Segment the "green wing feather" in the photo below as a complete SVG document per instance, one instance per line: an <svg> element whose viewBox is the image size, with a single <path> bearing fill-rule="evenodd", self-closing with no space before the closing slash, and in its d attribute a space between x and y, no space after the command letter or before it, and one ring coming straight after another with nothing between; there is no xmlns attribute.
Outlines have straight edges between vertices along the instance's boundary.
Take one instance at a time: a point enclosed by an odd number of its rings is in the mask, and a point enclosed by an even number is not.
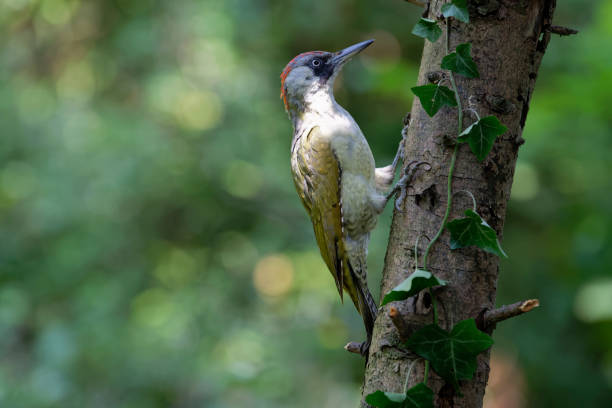
<svg viewBox="0 0 612 408"><path fill-rule="evenodd" d="M371 333L376 314L377 307L367 288L365 253L365 247L356 249L348 250L344 231L341 194L342 176L342 168L328 138L321 134L320 128L315 126L296 141L292 156L292 172L296 189L311 219L317 243L323 258L334 279L341 298L343 300L343 287L350 296L355 306L362 316L368 333Z"/></svg>
<svg viewBox="0 0 612 408"><path fill-rule="evenodd" d="M316 240L323 258L334 278L340 297L343 298L344 272L346 259L344 245L340 188L341 182L341 169L328 140L321 135L319 127L315 126L304 137L300 138L292 157L292 173L297 192L312 221Z"/></svg>

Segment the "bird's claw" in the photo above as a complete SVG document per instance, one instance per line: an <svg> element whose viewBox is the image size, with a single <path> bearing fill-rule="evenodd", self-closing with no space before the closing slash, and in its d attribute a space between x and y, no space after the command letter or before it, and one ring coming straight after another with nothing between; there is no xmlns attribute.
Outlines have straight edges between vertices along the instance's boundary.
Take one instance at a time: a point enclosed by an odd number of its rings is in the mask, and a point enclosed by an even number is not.
<svg viewBox="0 0 612 408"><path fill-rule="evenodd" d="M394 195L399 192L398 198L395 203L396 210L401 210L401 207L405 199L407 194L407 190L414 175L417 169L421 166L426 166L426 170L428 171L431 169L431 165L429 163L422 161L418 161L414 160L416 161L412 161L406 165L404 175L400 179L392 191L389 193L388 198L389 199Z"/></svg>

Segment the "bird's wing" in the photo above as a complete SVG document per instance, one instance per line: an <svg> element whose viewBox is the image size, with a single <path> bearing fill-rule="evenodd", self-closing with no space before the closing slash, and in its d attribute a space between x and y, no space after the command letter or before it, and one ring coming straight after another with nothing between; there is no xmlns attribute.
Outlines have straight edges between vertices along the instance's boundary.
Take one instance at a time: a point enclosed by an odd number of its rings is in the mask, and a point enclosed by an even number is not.
<svg viewBox="0 0 612 408"><path fill-rule="evenodd" d="M344 270L346 260L344 244L344 238L341 199L341 184L342 170L328 139L322 135L319 127L315 126L304 134L299 140L292 156L292 171L295 185L298 193L312 221L317 242L322 256L334 278L341 299L343 298Z"/></svg>

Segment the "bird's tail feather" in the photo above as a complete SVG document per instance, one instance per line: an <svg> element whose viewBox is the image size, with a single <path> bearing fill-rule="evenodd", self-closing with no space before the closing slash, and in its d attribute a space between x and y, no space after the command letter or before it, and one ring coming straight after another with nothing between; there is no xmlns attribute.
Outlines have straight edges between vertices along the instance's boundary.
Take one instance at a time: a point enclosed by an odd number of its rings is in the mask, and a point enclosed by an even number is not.
<svg viewBox="0 0 612 408"><path fill-rule="evenodd" d="M368 342L371 338L375 321L377 316L378 308L374 299L367 286L367 244L368 236L364 236L362 240L356 241L347 241L348 251L347 249L348 260L347 264L349 271L353 288L349 289L349 293L352 292L351 297L363 319L367 334Z"/></svg>
<svg viewBox="0 0 612 408"><path fill-rule="evenodd" d="M368 339L370 339L372 335L375 320L377 316L378 310L376 303L367 286L359 284L358 286L359 290L359 305L360 313L363 319L367 334Z"/></svg>
<svg viewBox="0 0 612 408"><path fill-rule="evenodd" d="M359 268L350 267L351 272L356 289L357 299L356 306L363 319L368 338L369 340L371 337L375 321L378 313L378 308L374 299L367 286L367 274L366 270L361 268L366 268L365 262L363 263L359 263Z"/></svg>

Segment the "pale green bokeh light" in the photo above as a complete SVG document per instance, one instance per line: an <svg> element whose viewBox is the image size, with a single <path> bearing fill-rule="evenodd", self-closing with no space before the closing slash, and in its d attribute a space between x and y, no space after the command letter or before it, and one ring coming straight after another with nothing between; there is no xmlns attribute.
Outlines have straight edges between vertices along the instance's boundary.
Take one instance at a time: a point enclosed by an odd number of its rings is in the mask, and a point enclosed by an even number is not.
<svg viewBox="0 0 612 408"><path fill-rule="evenodd" d="M612 320L612 279L608 278L591 282L581 287L576 296L574 304L574 311L577 317L584 322L591 323L599 322L608 320Z"/></svg>
<svg viewBox="0 0 612 408"><path fill-rule="evenodd" d="M526 201L535 198L539 190L539 183L536 169L531 164L518 161L516 167L513 184L511 192L511 199L521 201Z"/></svg>

